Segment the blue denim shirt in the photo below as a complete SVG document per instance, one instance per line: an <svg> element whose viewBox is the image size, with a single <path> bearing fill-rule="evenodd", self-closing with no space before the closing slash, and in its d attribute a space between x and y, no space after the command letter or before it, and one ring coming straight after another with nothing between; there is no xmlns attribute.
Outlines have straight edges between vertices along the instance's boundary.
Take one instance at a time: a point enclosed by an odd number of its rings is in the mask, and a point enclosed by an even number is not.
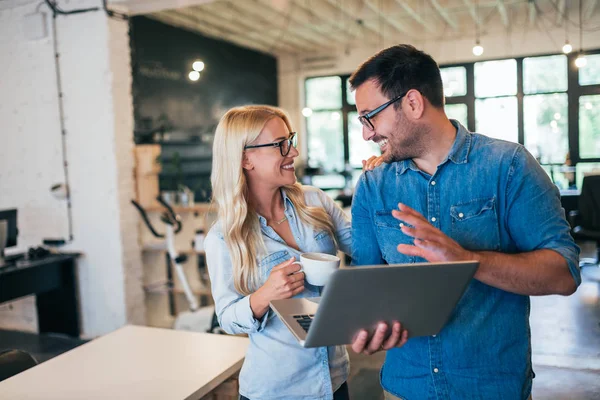
<svg viewBox="0 0 600 400"><path fill-rule="evenodd" d="M457 128L456 140L447 157L432 176L419 170L411 159L385 165L362 175L357 186L352 208L353 246L353 263L358 265L426 262L421 258L402 255L395 249L399 243L413 244L413 239L402 232L391 212L401 202L421 213L436 227L467 249L517 253L550 248L565 257L574 280L580 284L578 261L579 249L574 243L561 206L559 192L537 162L521 145L494 139L468 131L456 121L451 121ZM381 383L385 390L403 399L416 400L439 399L527 399L531 391L532 377L529 315L530 297L506 292L473 279L442 331L437 336L412 338L405 346L388 351L381 372Z"/></svg>
<svg viewBox="0 0 600 400"><path fill-rule="evenodd" d="M208 267L218 320L222 328L229 334L249 334L250 343L239 378L240 394L252 400L287 399L333 399L333 394L347 379L349 372L348 355L345 346L336 346L316 348L303 348L275 313L271 310L260 320L254 319L249 302L249 296L242 296L235 290L232 275L232 264L223 236L221 225L217 222L208 233L205 244ZM267 252L258 259L262 282L266 281L273 267L294 256L298 261L302 252L320 252L336 255L338 250L332 237L324 231L315 231L312 226L306 225L298 218L294 206L282 191L286 215L300 252L288 246L266 222L263 216L259 217ZM325 208L334 223L336 239L342 251L350 255L351 231L349 219L337 205L323 192L315 188L304 186L306 205ZM305 283L305 290L295 297L320 297L322 288Z"/></svg>

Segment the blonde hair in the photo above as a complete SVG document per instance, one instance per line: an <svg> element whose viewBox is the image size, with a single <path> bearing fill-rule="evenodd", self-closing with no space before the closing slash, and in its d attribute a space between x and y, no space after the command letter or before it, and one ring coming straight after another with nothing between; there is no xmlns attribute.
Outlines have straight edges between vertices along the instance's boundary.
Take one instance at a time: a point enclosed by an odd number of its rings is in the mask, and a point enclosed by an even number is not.
<svg viewBox="0 0 600 400"><path fill-rule="evenodd" d="M267 122L274 118L281 118L290 132L292 131L289 119L283 110L275 107L263 105L254 105L233 108L224 115L217 126L214 139L211 181L213 193L213 201L217 206L218 220L222 227L225 242L228 248L233 266L233 277L235 289L242 295L249 295L260 287L260 277L257 258L267 252L262 236L258 215L251 207L248 200L249 195L246 176L242 167L244 147L255 140L259 135ZM325 210L319 207L308 207L305 203L303 188L299 183L282 187L294 206L299 217L303 222L312 226L316 229L327 231L335 240L333 223Z"/></svg>

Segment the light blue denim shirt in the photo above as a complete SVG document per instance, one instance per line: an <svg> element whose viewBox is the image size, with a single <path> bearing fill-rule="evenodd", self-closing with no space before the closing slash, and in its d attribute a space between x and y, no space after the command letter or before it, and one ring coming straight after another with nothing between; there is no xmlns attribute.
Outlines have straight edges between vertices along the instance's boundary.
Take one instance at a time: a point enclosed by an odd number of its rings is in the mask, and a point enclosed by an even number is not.
<svg viewBox="0 0 600 400"><path fill-rule="evenodd" d="M396 248L399 243L413 244L413 239L402 232L391 212L401 202L421 213L436 227L467 249L517 253L550 248L564 256L576 284L580 284L578 261L579 249L574 242L560 202L559 191L536 161L523 146L469 132L456 121L451 121L457 128L457 136L448 156L431 176L419 170L411 159L383 165L371 172L364 173L358 183L352 207L353 245L353 264L412 263L426 261L399 253ZM531 391L533 374L532 370L529 320L530 304L529 297L506 292L473 279L442 331L436 336L410 339L405 346L388 351L381 372L381 382L384 389L402 399L414 400L469 399L527 399Z"/></svg>
<svg viewBox="0 0 600 400"><path fill-rule="evenodd" d="M333 399L333 394L347 379L349 372L348 355L345 346L336 346L316 348L303 348L271 309L260 321L255 319L251 310L248 296L242 296L235 290L232 275L232 264L223 236L221 225L217 222L207 235L205 244L208 267L217 316L221 327L229 334L249 334L250 343L239 378L240 394L252 400L287 399ZM282 190L286 216L300 252L287 245L273 229L269 227L263 217L259 217L267 252L258 259L262 283L266 281L273 267L293 257L299 260L302 252L319 252L337 255L337 249L332 237L324 231L317 231L300 220L292 203ZM340 250L350 255L351 231L349 219L337 205L320 189L303 186L307 206L323 207L331 218L335 228L335 234ZM320 297L322 288L305 283L305 290L295 297Z"/></svg>

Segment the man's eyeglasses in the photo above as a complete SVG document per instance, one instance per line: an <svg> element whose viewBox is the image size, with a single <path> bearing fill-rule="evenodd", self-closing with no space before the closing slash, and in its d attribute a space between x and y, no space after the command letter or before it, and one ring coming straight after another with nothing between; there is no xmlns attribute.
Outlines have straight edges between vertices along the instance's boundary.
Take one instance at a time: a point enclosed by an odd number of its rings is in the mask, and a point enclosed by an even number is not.
<svg viewBox="0 0 600 400"><path fill-rule="evenodd" d="M375 109L363 115L358 117L359 120L364 127L373 132L375 128L371 120L379 113L385 109L392 104L402 99L407 93L407 91L399 96L381 105Z"/></svg>
<svg viewBox="0 0 600 400"><path fill-rule="evenodd" d="M296 132L291 132L290 137L277 142L265 144L253 145L248 145L243 148L246 149L255 148L268 147L279 147L280 152L283 157L288 155L292 146L295 148L297 147L297 139Z"/></svg>

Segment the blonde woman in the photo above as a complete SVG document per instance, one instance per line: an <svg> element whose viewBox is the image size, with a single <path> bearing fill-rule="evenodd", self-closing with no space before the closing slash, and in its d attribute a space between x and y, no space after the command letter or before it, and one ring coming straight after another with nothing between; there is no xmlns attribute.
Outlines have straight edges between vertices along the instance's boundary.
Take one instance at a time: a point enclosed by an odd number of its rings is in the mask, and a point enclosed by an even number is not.
<svg viewBox="0 0 600 400"><path fill-rule="evenodd" d="M285 113L278 108L267 106L246 106L232 109L221 119L214 138L212 177L213 197L218 209L218 220L206 236L207 261L218 319L222 329L231 334L249 334L250 344L240 375L240 398L253 400L284 399L348 399L347 379L349 371L349 361L345 346L303 348L269 307L270 300L298 297L318 297L322 289L307 283L297 264L292 264L302 252L320 252L334 254L340 249L348 254L351 241L350 222L340 208L320 190L297 183L294 168L294 158L298 156L295 134Z"/></svg>

